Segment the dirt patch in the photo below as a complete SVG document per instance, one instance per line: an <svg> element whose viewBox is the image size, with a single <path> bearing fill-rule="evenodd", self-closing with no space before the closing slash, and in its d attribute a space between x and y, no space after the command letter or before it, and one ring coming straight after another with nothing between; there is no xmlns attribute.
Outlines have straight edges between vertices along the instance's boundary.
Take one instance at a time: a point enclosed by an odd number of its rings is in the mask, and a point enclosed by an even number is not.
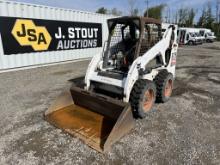
<svg viewBox="0 0 220 165"><path fill-rule="evenodd" d="M192 56L191 54L191 58L203 59L207 59L212 57L213 56L204 55L200 55ZM182 55L182 57L189 57L189 55Z"/></svg>
<svg viewBox="0 0 220 165"><path fill-rule="evenodd" d="M72 72L72 70L63 70L65 71L60 71L52 73L54 75L58 76L67 74Z"/></svg>
<svg viewBox="0 0 220 165"><path fill-rule="evenodd" d="M220 45L219 47L215 46L209 46L211 47L207 47L207 49L216 50L220 50Z"/></svg>

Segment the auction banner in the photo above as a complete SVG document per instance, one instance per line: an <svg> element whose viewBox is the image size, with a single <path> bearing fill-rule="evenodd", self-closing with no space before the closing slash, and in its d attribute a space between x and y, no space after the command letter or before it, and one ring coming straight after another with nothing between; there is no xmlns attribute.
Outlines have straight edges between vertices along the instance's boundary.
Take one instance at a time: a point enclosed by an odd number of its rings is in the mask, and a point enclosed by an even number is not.
<svg viewBox="0 0 220 165"><path fill-rule="evenodd" d="M95 48L102 47L102 24L98 23L78 22L63 21L59 21L36 19L19 18L11 17L0 17L0 30L4 52L5 55L17 54L37 52L48 51L56 51L65 50L80 49Z"/></svg>

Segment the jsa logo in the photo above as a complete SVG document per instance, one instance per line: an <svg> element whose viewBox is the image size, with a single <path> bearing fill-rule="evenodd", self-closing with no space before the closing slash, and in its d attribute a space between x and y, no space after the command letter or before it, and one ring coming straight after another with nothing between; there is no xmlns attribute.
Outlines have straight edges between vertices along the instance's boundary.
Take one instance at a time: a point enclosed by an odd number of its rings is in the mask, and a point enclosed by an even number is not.
<svg viewBox="0 0 220 165"><path fill-rule="evenodd" d="M18 19L16 22L12 31L12 34L21 46L32 46L32 48L36 51L41 51L46 50L48 49L52 39L50 35L45 27L37 26L36 27L34 23L32 20Z"/></svg>

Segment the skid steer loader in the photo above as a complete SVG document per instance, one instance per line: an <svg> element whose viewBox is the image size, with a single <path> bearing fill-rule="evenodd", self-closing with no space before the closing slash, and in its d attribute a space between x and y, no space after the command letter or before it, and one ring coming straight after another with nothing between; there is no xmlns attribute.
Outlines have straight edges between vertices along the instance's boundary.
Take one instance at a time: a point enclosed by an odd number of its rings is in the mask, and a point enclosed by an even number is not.
<svg viewBox="0 0 220 165"><path fill-rule="evenodd" d="M114 143L131 130L134 126L135 122L135 118L144 118L152 108L155 102L166 102L170 97L172 92L175 73L176 60L178 47L177 40L177 27L174 25L170 25L162 36L161 27L161 22L155 19L142 17L121 17L108 20L109 36L108 41L104 44L103 52L94 56L89 65L85 78L85 85L83 89L74 85L69 91L63 93L52 105L45 114L45 119L55 126L76 137L82 140L91 147L101 152L108 151Z"/></svg>

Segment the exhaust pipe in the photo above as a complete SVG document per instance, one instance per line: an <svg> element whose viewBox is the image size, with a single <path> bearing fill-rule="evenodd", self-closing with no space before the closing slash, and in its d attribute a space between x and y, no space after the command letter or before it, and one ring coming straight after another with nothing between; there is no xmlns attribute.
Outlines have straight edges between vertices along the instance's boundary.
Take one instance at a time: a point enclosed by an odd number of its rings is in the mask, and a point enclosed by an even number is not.
<svg viewBox="0 0 220 165"><path fill-rule="evenodd" d="M131 108L129 104L121 102L117 100L93 93L89 92L77 87L73 87L68 91L63 93L45 113L45 119L51 124L80 139L94 149L100 152L106 152L110 150L111 146L127 133L134 127L134 120Z"/></svg>

